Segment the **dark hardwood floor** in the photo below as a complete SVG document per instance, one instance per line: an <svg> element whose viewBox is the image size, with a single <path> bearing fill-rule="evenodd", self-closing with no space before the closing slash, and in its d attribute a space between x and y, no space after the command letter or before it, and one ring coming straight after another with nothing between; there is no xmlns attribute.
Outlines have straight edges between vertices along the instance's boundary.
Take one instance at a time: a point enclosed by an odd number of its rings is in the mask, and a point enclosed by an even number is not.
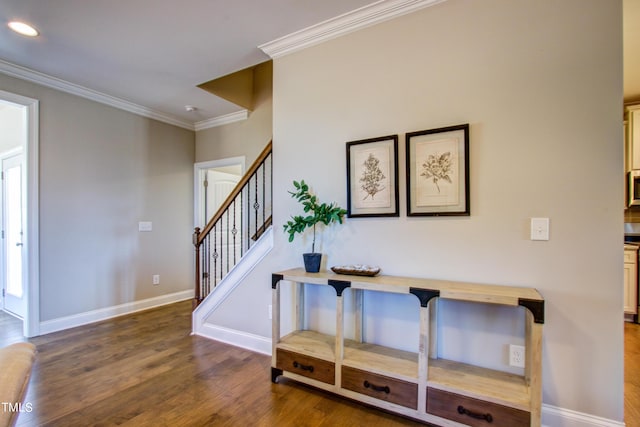
<svg viewBox="0 0 640 427"><path fill-rule="evenodd" d="M13 343L24 341L22 326L22 321L7 313L0 309L0 348Z"/></svg>
<svg viewBox="0 0 640 427"><path fill-rule="evenodd" d="M285 379L279 385L270 382L270 357L191 335L191 302L187 301L69 330L30 339L38 348L37 359L25 401L31 403L33 411L20 413L18 426L180 426L417 426L421 424L316 390ZM15 335L6 331L15 323L1 315L0 320L3 330L0 346L16 341Z"/></svg>
<svg viewBox="0 0 640 427"><path fill-rule="evenodd" d="M185 301L167 306L73 329L30 339L38 348L37 360L25 401L31 403L32 411L22 413L18 420L18 426L202 426L417 426L421 424L325 393L285 379L279 385L270 382L270 357L191 335L191 301ZM625 421L627 427L640 427L640 325L625 323ZM20 321L0 311L0 347L23 340Z"/></svg>
<svg viewBox="0 0 640 427"><path fill-rule="evenodd" d="M624 379L625 383L624 390L624 401L625 419L626 427L640 427L640 324L625 323L624 328L625 349L624 356L624 366L625 370Z"/></svg>

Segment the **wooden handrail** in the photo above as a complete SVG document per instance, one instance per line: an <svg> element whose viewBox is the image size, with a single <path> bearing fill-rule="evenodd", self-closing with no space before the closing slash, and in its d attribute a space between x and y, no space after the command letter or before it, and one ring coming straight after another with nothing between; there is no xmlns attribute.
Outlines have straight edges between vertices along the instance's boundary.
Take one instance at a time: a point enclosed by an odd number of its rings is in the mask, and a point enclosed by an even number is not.
<svg viewBox="0 0 640 427"><path fill-rule="evenodd" d="M270 141L240 180L220 207L216 213L198 235L194 242L197 247L200 246L215 224L222 216L226 210L230 207L234 200L241 192L243 188L249 181L254 174L259 168L272 151L272 141Z"/></svg>

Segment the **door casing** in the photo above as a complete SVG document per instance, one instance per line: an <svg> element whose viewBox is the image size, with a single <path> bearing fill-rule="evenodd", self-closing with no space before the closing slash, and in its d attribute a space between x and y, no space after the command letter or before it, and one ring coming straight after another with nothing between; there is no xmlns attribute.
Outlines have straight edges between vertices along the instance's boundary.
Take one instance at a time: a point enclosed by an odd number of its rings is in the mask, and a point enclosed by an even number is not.
<svg viewBox="0 0 640 427"><path fill-rule="evenodd" d="M24 163L26 180L25 187L26 192L25 199L26 209L23 240L27 256L24 260L23 269L23 280L25 296L27 303L26 315L23 321L23 335L27 337L37 336L40 332L40 292L39 269L39 184L39 100L0 90L0 101L11 103L26 107L27 121L27 140L24 149Z"/></svg>

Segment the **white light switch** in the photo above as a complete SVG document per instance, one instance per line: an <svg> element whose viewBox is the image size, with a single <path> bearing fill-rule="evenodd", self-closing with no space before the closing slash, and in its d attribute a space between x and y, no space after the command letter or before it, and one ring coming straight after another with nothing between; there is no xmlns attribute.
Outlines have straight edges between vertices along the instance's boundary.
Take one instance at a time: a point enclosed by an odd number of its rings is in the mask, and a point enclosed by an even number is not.
<svg viewBox="0 0 640 427"><path fill-rule="evenodd" d="M148 232L152 231L152 222L148 221L140 221L139 224L139 232Z"/></svg>
<svg viewBox="0 0 640 427"><path fill-rule="evenodd" d="M541 240L545 241L549 240L549 218L531 218L531 240Z"/></svg>

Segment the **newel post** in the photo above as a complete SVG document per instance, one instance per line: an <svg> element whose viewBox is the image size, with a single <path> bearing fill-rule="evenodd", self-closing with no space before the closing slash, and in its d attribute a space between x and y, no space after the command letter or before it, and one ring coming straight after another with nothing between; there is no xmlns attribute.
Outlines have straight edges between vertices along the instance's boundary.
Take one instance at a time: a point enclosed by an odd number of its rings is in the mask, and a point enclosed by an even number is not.
<svg viewBox="0 0 640 427"><path fill-rule="evenodd" d="M195 289L194 298L192 306L193 310L198 306L201 300L200 272L200 245L198 241L200 233L200 228L196 226L193 236L193 243L195 247Z"/></svg>

